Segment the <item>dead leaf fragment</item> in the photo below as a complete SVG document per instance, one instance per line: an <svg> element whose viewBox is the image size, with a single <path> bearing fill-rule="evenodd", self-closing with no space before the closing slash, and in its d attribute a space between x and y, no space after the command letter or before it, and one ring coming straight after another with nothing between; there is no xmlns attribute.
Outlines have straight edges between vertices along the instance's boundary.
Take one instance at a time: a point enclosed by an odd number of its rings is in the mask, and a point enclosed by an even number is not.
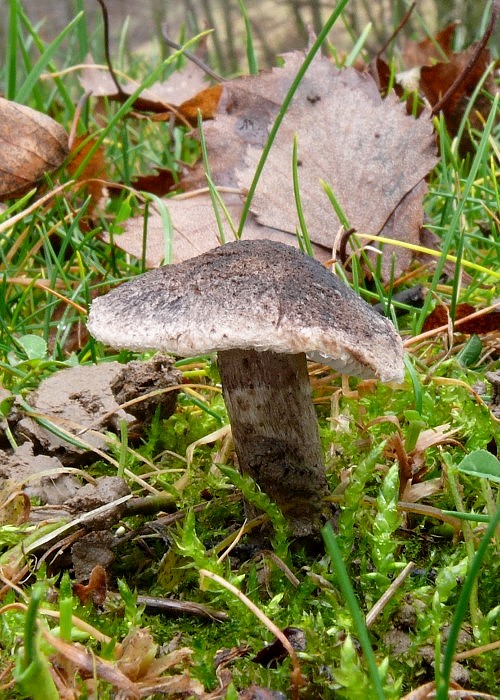
<svg viewBox="0 0 500 700"><path fill-rule="evenodd" d="M139 191L151 193L161 197L167 194L173 190L176 184L171 170L163 168L157 168L155 174L140 175L131 180L131 186Z"/></svg>
<svg viewBox="0 0 500 700"><path fill-rule="evenodd" d="M471 319L456 326L456 332L468 334L483 334L498 331L500 330L500 311L494 310L489 313ZM441 305L436 307L429 315L426 319L423 326L423 331L426 332L450 323L449 308ZM465 303L457 304L455 316L455 322L472 314L477 310L472 305Z"/></svg>
<svg viewBox="0 0 500 700"><path fill-rule="evenodd" d="M453 136L457 134L464 114L473 93L492 60L488 49L483 49L473 66L468 68L469 61L473 55L477 45L473 44L466 50L460 53L452 54L448 62L441 62L431 66L423 66L421 70L420 87L431 105L436 105L453 83L462 73L466 72L462 83L445 104L442 109L448 131ZM477 111L486 119L491 108L491 100L481 93L476 99L470 118L472 126L476 128L482 128L482 122L476 115ZM491 73L486 80L483 88L492 94L496 94L497 88ZM469 148L471 143L464 144Z"/></svg>
<svg viewBox="0 0 500 700"><path fill-rule="evenodd" d="M164 82L157 82L150 88L143 90L133 103L134 110L154 113L157 121L169 120L173 114L181 117L189 123L196 124L199 109L204 119L212 118L217 108L222 89L220 85L207 86L205 72L195 64L188 63L184 68L176 72ZM127 78L119 78L120 93L107 67L94 64L92 58L88 57L87 64L80 74L80 85L95 97L104 97L124 103L138 88L141 83Z"/></svg>
<svg viewBox="0 0 500 700"><path fill-rule="evenodd" d="M431 65L436 62L442 62L444 58L449 57L453 51L453 41L460 21L455 21L437 33L433 38L428 37L418 42L410 40L406 42L402 52L403 65L408 69L425 65Z"/></svg>
<svg viewBox="0 0 500 700"><path fill-rule="evenodd" d="M93 569L87 584L77 583L73 584L73 591L80 601L84 606L91 597L95 605L102 605L106 599L107 589L107 577L105 568L100 565L96 565Z"/></svg>
<svg viewBox="0 0 500 700"><path fill-rule="evenodd" d="M124 639L122 643L122 654L117 662L117 666L121 672L125 674L131 681L136 681L146 675L156 655L158 647L148 629L139 628L131 630Z"/></svg>
<svg viewBox="0 0 500 700"><path fill-rule="evenodd" d="M16 197L20 196L38 183L46 173L52 172L62 164L68 152L68 137L63 127L48 116L35 110L0 97L0 147L2 155L0 166L0 200Z"/></svg>
<svg viewBox="0 0 500 700"><path fill-rule="evenodd" d="M91 197L91 205L87 211L92 211L103 195L105 187L104 181L108 179L105 155L102 145L98 146L91 156L87 159L89 152L95 147L96 139L88 135L84 135L75 138L71 148L70 157L67 167L68 171L72 177L77 173L77 181L82 184L85 193Z"/></svg>
<svg viewBox="0 0 500 700"><path fill-rule="evenodd" d="M83 677L87 676L100 678L111 684L116 688L126 691L128 693L127 697L134 698L140 697L139 691L136 685L119 670L116 665L111 663L88 651L81 644L75 643L68 643L51 634L46 629L41 630L43 636L56 651L58 666L64 666L67 670L72 669L73 673L77 672Z"/></svg>
<svg viewBox="0 0 500 700"><path fill-rule="evenodd" d="M186 198L171 198L164 201L172 221L173 238L170 242L161 216L154 207L150 207L149 213L145 251L145 265L149 268L161 266L168 257L167 252L171 249L171 262L177 263L205 252L221 244L220 234L210 195L205 192ZM140 216L129 219L124 226L124 233L112 236L113 244L139 259L143 257L144 218ZM290 245L298 245L296 236L286 232L270 229L257 223L253 216L249 216L243 232L243 239L270 239ZM238 194L224 194L224 203L236 227L238 225L244 203ZM314 255L324 262L331 257L331 251L313 244ZM226 242L234 239L234 234L224 214L220 212ZM103 234L104 241L110 242L112 237L108 234Z"/></svg>

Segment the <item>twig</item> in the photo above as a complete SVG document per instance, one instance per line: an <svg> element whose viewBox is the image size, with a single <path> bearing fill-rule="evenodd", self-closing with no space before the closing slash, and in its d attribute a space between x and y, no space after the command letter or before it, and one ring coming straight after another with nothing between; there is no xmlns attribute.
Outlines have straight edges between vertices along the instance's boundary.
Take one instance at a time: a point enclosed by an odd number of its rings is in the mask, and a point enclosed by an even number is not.
<svg viewBox="0 0 500 700"><path fill-rule="evenodd" d="M236 535L232 541L222 554L218 557L217 564L221 564L223 560L228 557L230 553L237 545L243 536L245 532L245 528L247 523L247 518L244 522L240 528Z"/></svg>
<svg viewBox="0 0 500 700"><path fill-rule="evenodd" d="M97 0L97 1L101 7L103 17L104 31L104 46L106 62L112 79L118 91L118 93L122 98L126 99L127 97L117 79L111 62L109 47L109 18L107 9L104 0Z"/></svg>
<svg viewBox="0 0 500 700"><path fill-rule="evenodd" d="M352 234L356 233L356 228L351 228L341 233L340 241L336 250L338 258L343 265L347 262L347 245L350 238Z"/></svg>
<svg viewBox="0 0 500 700"><path fill-rule="evenodd" d="M382 611L389 601L391 599L407 577L415 567L415 563L410 561L370 610L366 616L366 624L367 628L371 627L377 617Z"/></svg>
<svg viewBox="0 0 500 700"><path fill-rule="evenodd" d="M237 588L220 576L210 571L200 568L199 572L202 582L204 577L211 579L229 591L242 602L246 605L249 610L254 614L281 643L291 658L293 669L292 675L293 693L293 699L298 700L299 696L299 687L303 682L302 673L296 651L286 636L276 624L246 596Z"/></svg>
<svg viewBox="0 0 500 700"><path fill-rule="evenodd" d="M230 619L228 614L205 605L195 602L170 598L145 595L137 595L137 603L145 606L151 609L155 609L159 611L177 614L188 614L211 619L222 622L228 621Z"/></svg>
<svg viewBox="0 0 500 700"><path fill-rule="evenodd" d="M397 26L386 41L382 46L377 53L377 59L382 54L397 35L403 28L407 24L416 5L416 2L413 2Z"/></svg>
<svg viewBox="0 0 500 700"><path fill-rule="evenodd" d="M500 648L500 640L484 645L470 649L466 651L455 654L453 658L454 661L460 661Z"/></svg>
<svg viewBox="0 0 500 700"><path fill-rule="evenodd" d="M223 82L224 78L214 71L205 63L199 58L191 52L184 50L183 53L187 59L191 61L208 75L218 82ZM178 51L182 51L182 46L170 39L166 32L167 32L167 24L162 24L162 33L165 43L171 48Z"/></svg>
<svg viewBox="0 0 500 700"><path fill-rule="evenodd" d="M77 104L72 122L68 139L68 147L70 151L72 150L76 136L77 129L81 114L84 106L91 94L91 92L87 91L79 99Z"/></svg>

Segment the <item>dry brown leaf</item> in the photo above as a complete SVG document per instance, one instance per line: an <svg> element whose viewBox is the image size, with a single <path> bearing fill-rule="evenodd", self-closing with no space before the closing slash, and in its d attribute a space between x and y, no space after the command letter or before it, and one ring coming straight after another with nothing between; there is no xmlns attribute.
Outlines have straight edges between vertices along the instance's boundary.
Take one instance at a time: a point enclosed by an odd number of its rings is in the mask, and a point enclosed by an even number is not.
<svg viewBox="0 0 500 700"><path fill-rule="evenodd" d="M84 676L88 674L102 679L111 684L116 688L123 690L130 694L129 697L134 698L140 697L138 687L118 669L116 665L109 662L88 651L79 644L74 642L70 643L63 641L42 628L42 634L49 643L66 662L73 666L74 672L78 672Z"/></svg>
<svg viewBox="0 0 500 700"><path fill-rule="evenodd" d="M170 118L173 112L179 113L189 122L196 123L199 109L204 119L210 119L216 111L222 89L220 85L211 86L207 87L206 76L205 72L194 63L188 62L185 67L175 73L164 82L157 82L150 88L143 90L134 103L134 109L156 113L155 119L160 121ZM80 83L86 92L90 92L94 97L105 97L122 102L136 91L140 83L127 78L118 77L121 90L120 93L107 68L95 64L91 57L87 57L87 66L82 71L80 77Z"/></svg>
<svg viewBox="0 0 500 700"><path fill-rule="evenodd" d="M394 95L382 99L373 78L352 68L338 70L323 56L314 60L289 109L270 152L252 203L252 210L261 224L293 233L298 226L292 181L292 148L294 133L298 136L299 174L302 204L311 240L326 247L332 247L340 222L320 184L320 177L331 187L350 225L360 232L385 235L393 235L396 223L400 239L415 242L422 222L421 199L425 191L424 178L437 161L433 130L428 111L417 119L410 117ZM239 185L248 188L261 153L261 148L248 147L245 167L239 171ZM297 57L288 59L283 70L293 78L297 68ZM396 258L395 275L399 274L407 263ZM386 277L391 265L390 256L385 264ZM409 194L417 186L417 192Z"/></svg>
<svg viewBox="0 0 500 700"><path fill-rule="evenodd" d="M179 104L190 99L196 94L207 87L205 71L189 61L183 68L173 74L165 82L157 82L150 88L141 93L142 97L163 106L175 103ZM91 92L94 97L115 97L118 93L117 88L106 66L99 65L94 63L92 56L87 55L85 68L82 69L79 80L81 85L86 92ZM128 78L122 78L120 73L118 79L123 92L129 96L138 88L140 83Z"/></svg>
<svg viewBox="0 0 500 700"><path fill-rule="evenodd" d="M165 200L171 219L173 230L172 253L172 262L176 263L207 251L221 244L219 231L210 195L207 192L186 198L172 198ZM147 268L157 267L164 263L168 246L167 236L161 216L152 206L148 220L146 245L145 262ZM143 216L130 218L125 224L123 233L113 235L112 240L114 245L137 258L142 260L144 224ZM296 236L259 225L251 215L247 220L242 238L253 239L269 239L292 245L298 245ZM238 226L243 204L238 194L224 194L224 201L235 225ZM234 239L234 234L222 211L221 214L226 242ZM331 256L329 251L319 246L313 246L316 257L324 262ZM107 233L102 236L107 242L111 242L111 236Z"/></svg>
<svg viewBox="0 0 500 700"><path fill-rule="evenodd" d="M107 576L105 568L100 565L96 565L92 570L88 584L76 583L73 586L73 591L79 599L81 604L85 605L91 597L95 605L102 605L106 599L107 591Z"/></svg>
<svg viewBox="0 0 500 700"><path fill-rule="evenodd" d="M158 647L148 629L138 628L130 631L124 639L121 645L121 655L116 664L119 670L132 681L136 681L144 677L147 673L156 655Z"/></svg>
<svg viewBox="0 0 500 700"><path fill-rule="evenodd" d="M171 262L176 263L204 252L219 245L218 230L209 194L185 200L169 199L165 201L171 218L173 230L173 241L169 245L168 236L160 213L152 206L149 211L145 257L146 268L158 267L168 259L168 251L171 247L172 253ZM142 259L143 251L144 219L141 215L130 219L124 224L123 234L116 234L112 237L107 233L103 235L104 239L137 258ZM231 234L229 240L234 239Z"/></svg>
<svg viewBox="0 0 500 700"><path fill-rule="evenodd" d="M467 334L483 334L498 331L500 331L500 311L494 310L489 313L473 318L458 325L453 329L457 332ZM447 325L450 321L449 307L439 305L426 317L422 330L426 332L442 326ZM472 305L465 303L457 304L455 315L455 321L466 317L478 310Z"/></svg>
<svg viewBox="0 0 500 700"><path fill-rule="evenodd" d="M75 138L70 151L70 159L67 166L67 170L71 176L78 172L77 181L83 185L84 192L91 197L91 203L87 210L90 213L95 207L103 195L107 178L107 168L104 150L102 145L98 146L86 163L84 167L79 171L80 167L95 144L97 139L84 135Z"/></svg>
<svg viewBox="0 0 500 700"><path fill-rule="evenodd" d="M175 649L166 654L162 653L156 658L158 647L148 629L139 629L130 631L123 641L122 645L122 654L116 665L120 671L137 684L140 691L140 697L146 697L156 693L162 693L167 697L206 697L204 689L200 682L191 678L184 669L192 664L193 651L186 647ZM165 672L171 671L176 667L180 667L183 672L175 675L164 676Z"/></svg>
<svg viewBox="0 0 500 700"><path fill-rule="evenodd" d="M197 679L191 678L187 672L173 676L159 677L154 680L145 680L138 683L140 690L141 697L146 698L156 694L161 694L162 697L169 698L210 698L211 694L206 695L203 685Z"/></svg>
<svg viewBox="0 0 500 700"><path fill-rule="evenodd" d="M400 500L409 503L415 503L422 499L427 498L443 491L443 483L441 478L436 478L434 479L430 479L426 481L415 483L408 481L400 497Z"/></svg>
<svg viewBox="0 0 500 700"><path fill-rule="evenodd" d="M445 57L449 57L452 53L453 49L453 42L456 31L460 23L456 20L437 33L433 38L427 37L419 42L408 40L402 50L402 58L405 68L408 69L425 65L431 65L436 62L441 62Z"/></svg>
<svg viewBox="0 0 500 700"><path fill-rule="evenodd" d="M190 123L194 125L197 123L199 112L203 119L212 119L216 112L222 91L222 85L215 85L204 89L193 97L181 103L177 108L180 114Z"/></svg>
<svg viewBox="0 0 500 700"><path fill-rule="evenodd" d="M203 125L209 163L214 181L218 186L237 187L236 170L241 167L248 145L263 148L268 135L269 128L277 114L289 88L292 80L303 59L303 55L297 52L287 55L291 68L286 72L279 68L253 76L243 76L223 84L223 88L214 122ZM207 186L203 163L199 162L195 167L185 171L181 184L185 190L192 190Z"/></svg>
<svg viewBox="0 0 500 700"><path fill-rule="evenodd" d="M482 50L475 65L467 71L468 64L475 51L477 45L473 44L466 50L460 53L452 54L449 61L438 63L432 66L423 66L421 70L420 87L432 106L436 105L456 79L465 71L467 74L460 86L446 103L442 110L448 131L452 136L456 135L471 96L489 65L491 61L491 54L487 48ZM483 122L475 113L479 112L485 120L491 108L491 100L481 93L476 99L470 117L472 127L481 129ZM493 94L498 91L491 73L484 84L484 89ZM470 140L462 144L462 150L470 148Z"/></svg>
<svg viewBox="0 0 500 700"><path fill-rule="evenodd" d="M175 181L171 170L164 168L156 168L156 174L140 175L130 181L131 186L137 190L154 194L161 197L167 194L173 190L175 186Z"/></svg>
<svg viewBox="0 0 500 700"><path fill-rule="evenodd" d="M0 167L0 200L16 197L20 196L38 183L46 173L50 173L59 167L68 153L68 137L62 126L43 113L0 97L0 145L2 156Z"/></svg>
<svg viewBox="0 0 500 700"><path fill-rule="evenodd" d="M435 427L421 431L417 439L416 444L411 454L412 456L419 452L424 452L431 447L440 444L448 442L458 431L458 429L450 429L450 424L446 423Z"/></svg>
<svg viewBox="0 0 500 700"><path fill-rule="evenodd" d="M193 650L187 647L183 647L181 648L175 649L154 659L146 672L144 680L160 676L162 674L178 666L182 666L184 667L193 665Z"/></svg>

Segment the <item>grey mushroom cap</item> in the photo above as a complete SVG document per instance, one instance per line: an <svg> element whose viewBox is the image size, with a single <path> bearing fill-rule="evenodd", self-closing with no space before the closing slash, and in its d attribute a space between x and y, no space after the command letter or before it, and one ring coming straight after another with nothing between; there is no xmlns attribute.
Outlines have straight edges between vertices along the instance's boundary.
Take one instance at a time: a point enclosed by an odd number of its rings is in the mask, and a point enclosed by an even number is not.
<svg viewBox="0 0 500 700"><path fill-rule="evenodd" d="M96 339L116 349L159 350L186 357L223 350L252 348L256 350L290 354L305 353L310 359L330 365L341 372L365 378L374 376L383 381L401 381L404 375L402 340L391 322L381 316L318 261L287 245L267 240L240 240L216 248L195 258L146 272L93 301L89 312L88 329Z"/></svg>

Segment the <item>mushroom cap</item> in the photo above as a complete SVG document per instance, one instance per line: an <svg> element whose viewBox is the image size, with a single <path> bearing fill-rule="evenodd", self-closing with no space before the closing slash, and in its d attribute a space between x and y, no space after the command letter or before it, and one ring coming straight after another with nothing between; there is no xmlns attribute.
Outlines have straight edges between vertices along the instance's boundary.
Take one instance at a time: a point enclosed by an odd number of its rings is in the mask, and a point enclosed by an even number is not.
<svg viewBox="0 0 500 700"><path fill-rule="evenodd" d="M187 357L221 350L246 349L291 354L306 353L310 359L327 364L344 373L364 377L377 377L383 381L401 381L404 375L402 341L391 322L381 316L319 262L290 246L268 240L241 240L221 246L183 262L149 271L93 301L89 312L88 329L95 338L112 347L139 351L160 350Z"/></svg>

